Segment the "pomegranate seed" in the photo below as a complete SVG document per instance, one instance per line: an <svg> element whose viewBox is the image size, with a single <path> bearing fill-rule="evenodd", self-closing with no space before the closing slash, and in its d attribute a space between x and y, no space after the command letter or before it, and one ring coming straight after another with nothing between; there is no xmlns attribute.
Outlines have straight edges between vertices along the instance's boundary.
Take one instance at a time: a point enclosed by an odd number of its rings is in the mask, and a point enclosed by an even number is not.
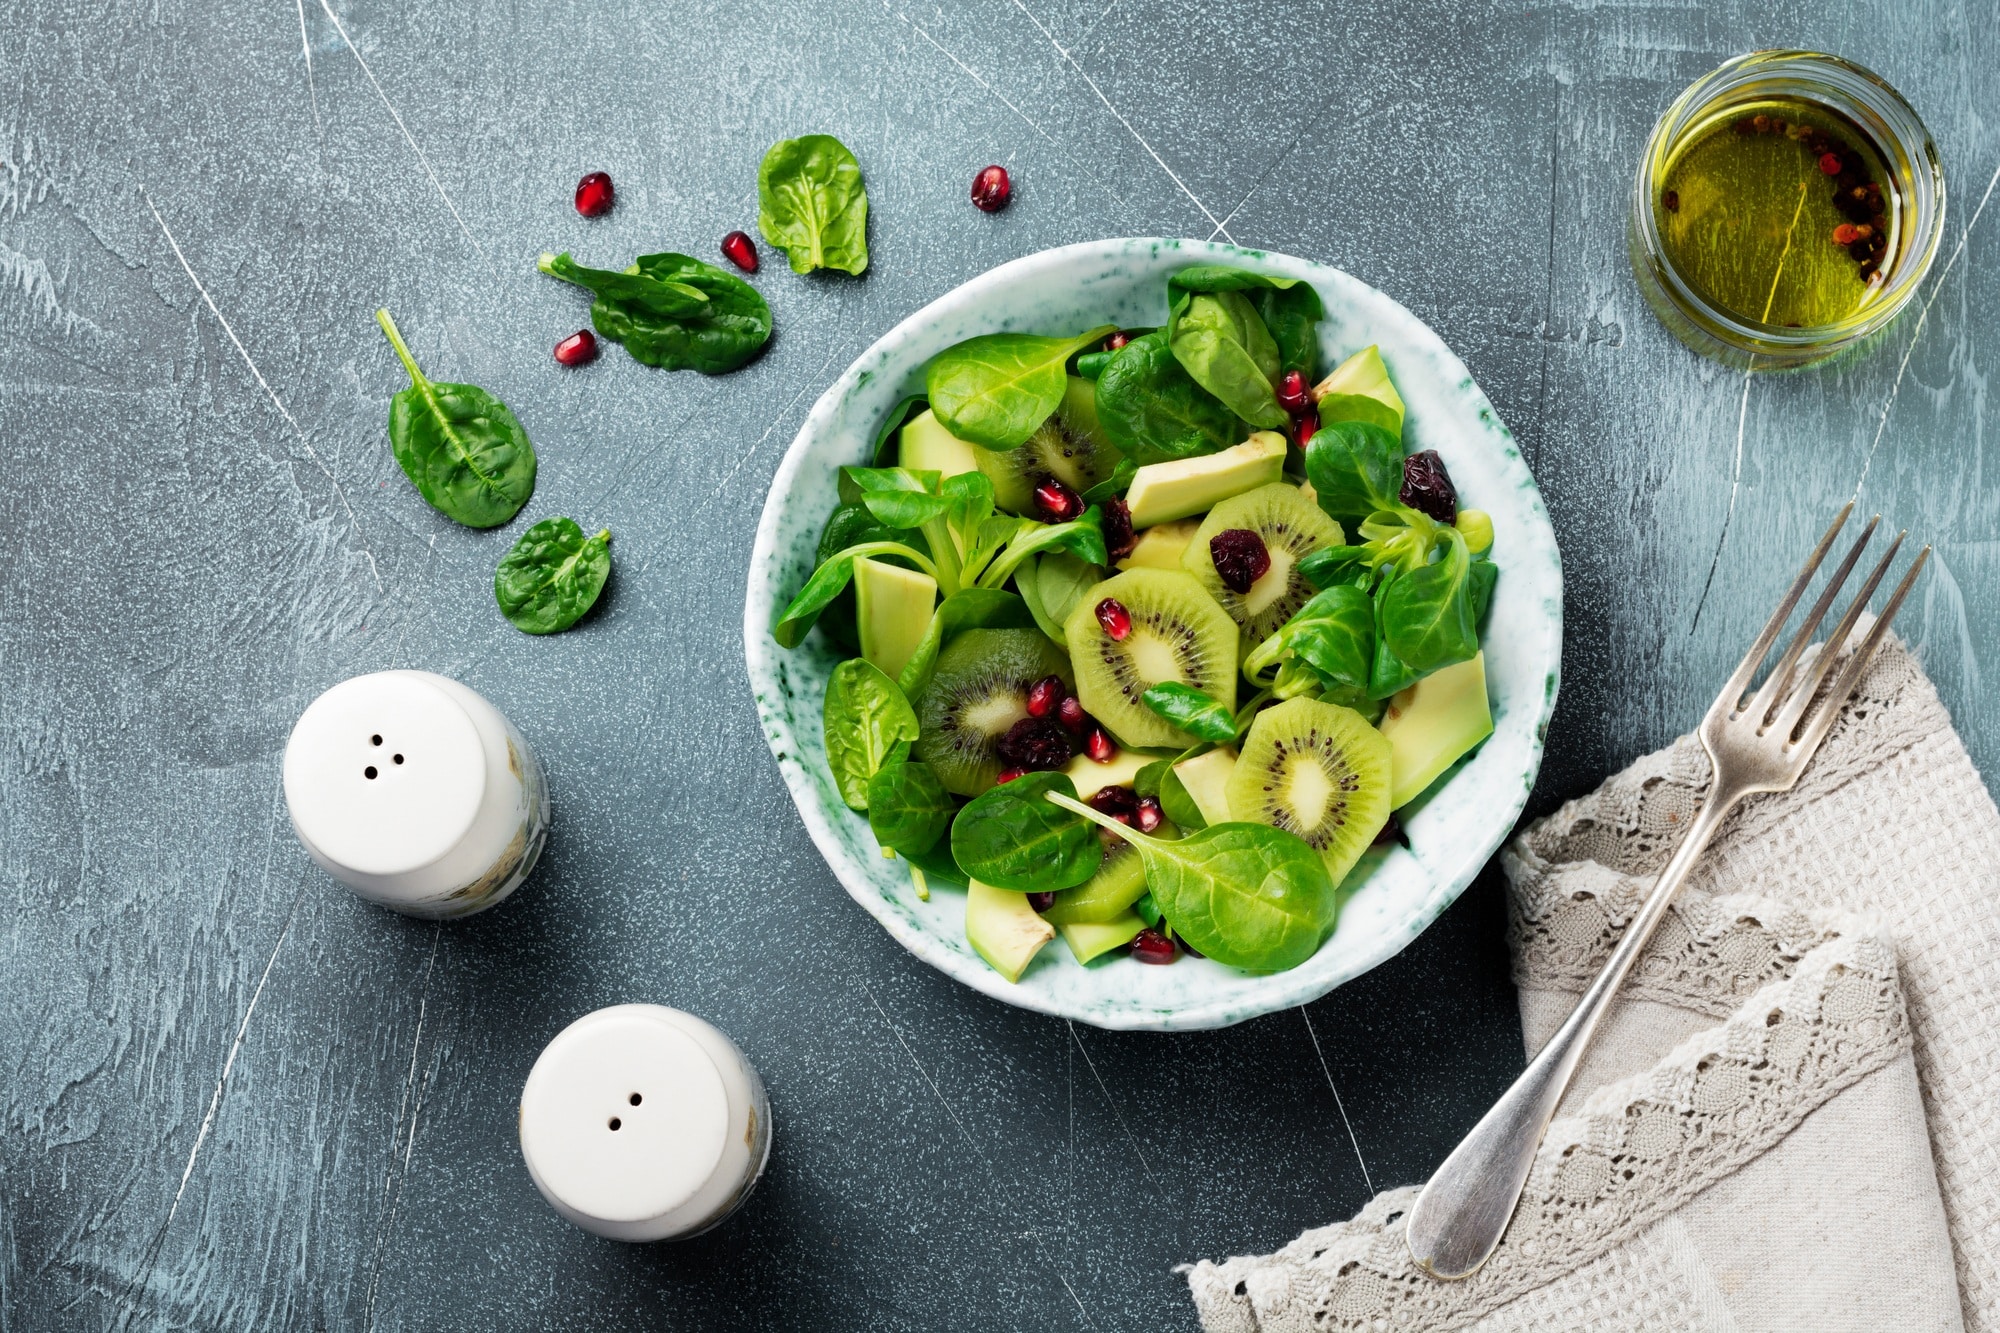
<svg viewBox="0 0 2000 1333"><path fill-rule="evenodd" d="M1130 554L1136 545L1136 535L1132 526L1129 507L1123 498L1114 497L1101 504L1101 525L1109 559L1115 562Z"/></svg>
<svg viewBox="0 0 2000 1333"><path fill-rule="evenodd" d="M1118 756L1118 747L1109 734L1100 724L1091 728L1085 740L1085 751L1093 761L1100 764L1108 764Z"/></svg>
<svg viewBox="0 0 2000 1333"><path fill-rule="evenodd" d="M601 216L610 211L614 200L614 190L611 177L607 173L599 171L590 173L581 178L576 188L574 199L576 209L582 216L592 218Z"/></svg>
<svg viewBox="0 0 2000 1333"><path fill-rule="evenodd" d="M1823 154L1818 161L1818 165L1823 174L1830 176L1837 176L1842 169L1843 163L1842 159L1838 153L1830 151Z"/></svg>
<svg viewBox="0 0 2000 1333"><path fill-rule="evenodd" d="M1105 341L1104 346L1105 350L1114 352L1123 349L1131 340L1131 335L1123 331L1118 331L1109 336Z"/></svg>
<svg viewBox="0 0 2000 1333"><path fill-rule="evenodd" d="M1058 479L1049 478L1036 487L1033 492L1034 504L1046 523L1068 522L1081 514L1083 507L1082 501L1076 492Z"/></svg>
<svg viewBox="0 0 2000 1333"><path fill-rule="evenodd" d="M1130 612L1116 599L1106 597L1095 606L1095 616L1107 635L1115 641L1122 641L1130 635L1132 628Z"/></svg>
<svg viewBox="0 0 2000 1333"><path fill-rule="evenodd" d="M1008 767L1001 770L995 780L997 785L1008 783L1022 776L1025 770L1015 767Z"/></svg>
<svg viewBox="0 0 2000 1333"><path fill-rule="evenodd" d="M1835 245L1847 246L1862 238L1860 228L1853 224L1842 223L1834 228L1832 235Z"/></svg>
<svg viewBox="0 0 2000 1333"><path fill-rule="evenodd" d="M747 272L754 273L758 271L759 257L751 238L742 230L735 230L728 233L721 242L722 253L739 268Z"/></svg>
<svg viewBox="0 0 2000 1333"><path fill-rule="evenodd" d="M1286 371L1281 379L1277 392L1278 403L1286 412L1294 416L1301 415L1311 407L1310 392L1303 373L1297 370Z"/></svg>
<svg viewBox="0 0 2000 1333"><path fill-rule="evenodd" d="M559 341L554 348L554 359L563 366L578 366L594 360L598 354L598 343L593 333L586 329L577 332Z"/></svg>
<svg viewBox="0 0 2000 1333"><path fill-rule="evenodd" d="M1145 797L1139 799L1134 813L1137 827L1141 832L1150 833L1157 829L1164 818L1163 809L1156 797Z"/></svg>
<svg viewBox="0 0 2000 1333"><path fill-rule="evenodd" d="M1011 183L1009 174L1004 167L995 164L987 166L976 175L971 188L970 197L975 206L986 212L997 212L1007 206L1011 196Z"/></svg>
<svg viewBox="0 0 2000 1333"><path fill-rule="evenodd" d="M1150 964L1172 964L1176 959L1176 948L1174 943L1156 929L1144 928L1131 941L1130 949L1132 956L1140 962Z"/></svg>
<svg viewBox="0 0 2000 1333"><path fill-rule="evenodd" d="M1294 429L1294 439L1297 447L1304 450L1318 429L1320 423L1316 413L1310 412L1297 418Z"/></svg>
<svg viewBox="0 0 2000 1333"><path fill-rule="evenodd" d="M1026 895L1029 903L1033 909L1038 913L1044 912L1054 905L1056 894L1052 891L1032 892Z"/></svg>
<svg viewBox="0 0 2000 1333"><path fill-rule="evenodd" d="M1267 545L1256 531L1249 529L1229 529L1215 535L1209 542L1211 558L1217 574L1226 586L1239 594L1247 594L1256 581L1270 570L1271 559Z"/></svg>
<svg viewBox="0 0 2000 1333"><path fill-rule="evenodd" d="M1138 809L1139 801L1131 788L1113 785L1101 788L1086 802L1093 808L1112 817L1129 816Z"/></svg>
<svg viewBox="0 0 2000 1333"><path fill-rule="evenodd" d="M1065 687L1059 676L1049 675L1035 682L1029 689L1026 700L1026 706L1029 716L1035 718L1045 717L1063 700Z"/></svg>
<svg viewBox="0 0 2000 1333"><path fill-rule="evenodd" d="M1057 716L1062 725L1073 732L1079 730L1088 718L1076 696L1065 696L1057 706Z"/></svg>

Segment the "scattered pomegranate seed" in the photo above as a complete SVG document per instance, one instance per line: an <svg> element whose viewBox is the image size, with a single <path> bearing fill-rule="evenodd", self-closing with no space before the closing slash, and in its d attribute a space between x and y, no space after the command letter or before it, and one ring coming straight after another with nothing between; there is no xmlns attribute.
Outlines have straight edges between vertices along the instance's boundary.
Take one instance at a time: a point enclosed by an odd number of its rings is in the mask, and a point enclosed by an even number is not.
<svg viewBox="0 0 2000 1333"><path fill-rule="evenodd" d="M559 341L554 348L554 358L560 365L573 367L588 363L596 358L599 350L597 340L593 333L586 329L577 332Z"/></svg>
<svg viewBox="0 0 2000 1333"><path fill-rule="evenodd" d="M1054 904L1057 895L1052 891L1032 892L1026 895L1029 903L1037 913L1045 912Z"/></svg>
<svg viewBox="0 0 2000 1333"><path fill-rule="evenodd" d="M995 164L987 166L975 176L970 193L971 201L984 212L997 212L1007 206L1011 196L1011 183L1009 174L1004 167Z"/></svg>
<svg viewBox="0 0 2000 1333"><path fill-rule="evenodd" d="M1267 545L1256 531L1249 529L1229 529L1215 535L1209 542L1211 559L1217 574L1225 585L1240 595L1247 594L1256 581L1270 570L1271 559Z"/></svg>
<svg viewBox="0 0 2000 1333"><path fill-rule="evenodd" d="M747 272L754 273L758 271L759 257L751 238L742 230L735 230L728 233L721 242L722 253L739 268Z"/></svg>
<svg viewBox="0 0 2000 1333"><path fill-rule="evenodd" d="M1862 238L1860 228L1853 224L1842 223L1834 228L1832 236L1835 244L1843 246L1850 245L1857 240Z"/></svg>
<svg viewBox="0 0 2000 1333"><path fill-rule="evenodd" d="M1117 746L1108 733L1100 724L1091 728L1085 740L1085 751L1093 761L1100 764L1107 764L1117 757L1119 751Z"/></svg>
<svg viewBox="0 0 2000 1333"><path fill-rule="evenodd" d="M1140 797L1135 810L1136 827L1142 832L1150 833L1157 829L1164 818L1163 809L1157 797Z"/></svg>
<svg viewBox="0 0 2000 1333"><path fill-rule="evenodd" d="M1298 416L1309 410L1312 404L1309 389L1302 371L1293 370L1284 372L1277 390L1277 402L1288 414Z"/></svg>
<svg viewBox="0 0 2000 1333"><path fill-rule="evenodd" d="M1115 641L1121 641L1128 637L1132 629L1130 612L1116 599L1106 597L1095 606L1095 616L1108 636Z"/></svg>
<svg viewBox="0 0 2000 1333"><path fill-rule="evenodd" d="M996 785L1008 783L1022 776L1025 770L1014 767L1002 768L996 778Z"/></svg>
<svg viewBox="0 0 2000 1333"><path fill-rule="evenodd" d="M1318 429L1320 423L1316 413L1310 412L1297 418L1294 428L1294 441L1298 448L1305 449Z"/></svg>
<svg viewBox="0 0 2000 1333"><path fill-rule="evenodd" d="M1156 929L1144 928L1131 941L1130 949L1132 956L1140 962L1150 964L1172 964L1176 959L1176 945Z"/></svg>
<svg viewBox="0 0 2000 1333"><path fill-rule="evenodd" d="M1110 335L1105 341L1104 346L1105 350L1114 352L1123 349L1131 340L1131 335L1121 330Z"/></svg>
<svg viewBox="0 0 2000 1333"><path fill-rule="evenodd" d="M1087 719L1079 699L1072 695L1064 697L1057 706L1057 716L1062 725L1073 732L1079 730Z"/></svg>
<svg viewBox="0 0 2000 1333"><path fill-rule="evenodd" d="M1057 523L1070 521L1082 513L1083 505L1079 495L1071 488L1056 478L1048 478L1033 490L1033 498L1036 508L1046 523Z"/></svg>
<svg viewBox="0 0 2000 1333"><path fill-rule="evenodd" d="M1136 535L1132 525L1129 506L1122 497L1114 497L1101 504L1101 526L1109 559L1114 562L1130 554L1136 545Z"/></svg>
<svg viewBox="0 0 2000 1333"><path fill-rule="evenodd" d="M1063 700L1065 687L1059 676L1049 675L1035 682L1027 693L1026 706L1029 716L1035 718L1045 717Z"/></svg>
<svg viewBox="0 0 2000 1333"><path fill-rule="evenodd" d="M612 180L608 173L599 171L590 173L581 178L576 188L574 199L576 209L582 216L592 218L601 216L610 211L614 201L614 190Z"/></svg>
<svg viewBox="0 0 2000 1333"><path fill-rule="evenodd" d="M1830 151L1823 154L1818 161L1818 165L1823 174L1830 176L1837 176L1842 169L1843 163L1842 159L1838 153Z"/></svg>

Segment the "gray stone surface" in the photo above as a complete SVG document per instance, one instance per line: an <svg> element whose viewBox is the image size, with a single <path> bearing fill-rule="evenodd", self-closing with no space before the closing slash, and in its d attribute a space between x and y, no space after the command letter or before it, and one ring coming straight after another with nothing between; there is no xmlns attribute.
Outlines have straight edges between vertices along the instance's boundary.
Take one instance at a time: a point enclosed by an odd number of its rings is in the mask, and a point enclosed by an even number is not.
<svg viewBox="0 0 2000 1333"><path fill-rule="evenodd" d="M1997 223L1977 217L2000 150L2000 38L1990 8L1950 3L1236 4L1117 0L625 5L0 0L0 888L8 902L0 983L0 1329L1172 1328L1193 1324L1172 1263L1272 1246L1432 1167L1520 1063L1496 884L1484 879L1407 955L1302 1011L1178 1038L1079 1031L978 998L911 961L846 899L805 838L760 739L741 667L738 598L765 483L815 395L893 321L997 261L1110 234L1220 235L1339 264L1408 304L1460 352L1522 440L1550 503L1569 570L1566 679L1535 808L1544 809L1690 724L1829 511L1853 493L1939 548L1906 624L1982 766L2000 759L2000 719L1981 678L1997 647L1995 489L1983 473ZM1873 355L1826 372L1744 381L1683 351L1643 309L1622 256L1626 190L1644 132L1675 91L1731 53L1784 42L1837 50L1884 72L1931 123L1953 187L1946 265ZM284 820L278 753L305 702L351 673L416 665L465 679L523 726L549 767L558 818L544 867L503 909L442 929L365 907L309 866ZM589 1008L639 998L691 1008L738 1037L770 1082L779 1133L770 1177L726 1228L681 1246L623 1247L570 1229L534 1195L513 1136L518 1086L544 1041ZM843 136L868 174L874 265L863 280L762 272L780 331L762 361L724 379L647 372L615 349L583 372L558 372L547 349L586 318L576 293L531 272L545 247L602 262L667 247L709 256L724 231L753 224L755 163L770 141L817 129ZM530 640L495 614L490 571L515 533L462 530L421 504L390 458L382 421L402 374L368 315L388 304L435 374L497 391L534 433L543 469L527 518L562 512L617 534L606 605L575 633ZM1015 206L990 218L965 202L972 172L997 159L1016 173ZM567 204L577 175L601 167L620 183L618 211L587 224Z"/></svg>

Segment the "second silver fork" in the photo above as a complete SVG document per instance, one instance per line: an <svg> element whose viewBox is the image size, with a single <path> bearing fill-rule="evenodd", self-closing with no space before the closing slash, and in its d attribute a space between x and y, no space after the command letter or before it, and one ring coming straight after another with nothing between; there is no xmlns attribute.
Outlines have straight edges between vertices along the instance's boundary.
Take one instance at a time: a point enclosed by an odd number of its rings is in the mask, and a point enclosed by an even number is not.
<svg viewBox="0 0 2000 1333"><path fill-rule="evenodd" d="M1896 586L1882 614L1850 654L1833 685L1821 692L1906 535L1900 532L1829 636L1817 659L1800 672L1804 652L1880 522L1873 517L1835 570L1799 630L1753 697L1750 685L1853 510L1852 502L1841 511L1700 724L1698 733L1712 763L1713 781L1701 807L1605 965L1563 1024L1511 1087L1437 1170L1409 1212L1405 1237L1414 1261L1439 1278L1460 1279L1474 1273L1495 1250L1521 1196L1539 1144L1599 1023L1698 857L1734 806L1751 793L1787 791L1794 785L1865 673L1878 645L1931 551L1926 546Z"/></svg>

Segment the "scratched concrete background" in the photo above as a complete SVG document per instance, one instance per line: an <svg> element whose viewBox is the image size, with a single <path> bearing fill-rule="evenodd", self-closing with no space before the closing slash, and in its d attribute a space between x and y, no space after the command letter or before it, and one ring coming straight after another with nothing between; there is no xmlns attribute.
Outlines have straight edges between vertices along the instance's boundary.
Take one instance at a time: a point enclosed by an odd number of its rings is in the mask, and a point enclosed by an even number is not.
<svg viewBox="0 0 2000 1333"><path fill-rule="evenodd" d="M1431 1168L1520 1063L1491 875L1402 958L1302 1011L1174 1039L1077 1030L973 996L912 961L848 902L808 844L759 737L740 661L738 597L766 482L815 395L902 315L991 265L1050 245L1116 234L1218 235L1339 264L1409 305L1460 352L1525 445L1559 530L1568 572L1566 681L1535 806L1543 810L1690 724L1829 511L1853 493L1939 547L1906 623L1982 765L2000 759L2000 712L1982 685L1999 645L1994 490L1982 470L2000 226L1978 223L2000 148L2000 24L1961 3L1196 4L1190 0L736 3L445 6L432 0L3 0L0 19L0 883L8 903L0 994L0 1329L1188 1328L1175 1262L1271 1247ZM1935 132L1954 192L1944 255L1922 301L1871 355L1842 369L1746 382L1673 344L1640 304L1622 254L1627 185L1645 130L1674 92L1733 52L1790 43L1847 53L1903 87ZM521 724L549 767L559 821L541 871L500 911L440 929L363 906L307 864L279 803L280 747L302 706L346 675L405 664L458 676ZM709 1238L628 1248L572 1230L534 1195L514 1139L517 1089L544 1041L588 1009L632 999L686 1006L737 1036L769 1081L779 1130L772 1171L745 1211ZM856 149L871 189L873 266L863 280L762 272L779 331L762 361L724 379L647 372L616 349L582 372L559 372L548 348L585 319L577 294L530 271L545 247L604 263L667 247L710 256L724 231L753 224L755 163L772 140L830 130ZM418 502L385 445L385 401L404 379L368 315L387 303L434 375L487 385L517 410L542 454L530 519L559 512L614 529L616 572L600 613L546 642L513 632L491 604L491 569L516 532L459 529ZM990 160L1011 166L1019 196L996 218L967 206L969 177ZM586 224L568 201L588 169L615 175L618 211Z"/></svg>

